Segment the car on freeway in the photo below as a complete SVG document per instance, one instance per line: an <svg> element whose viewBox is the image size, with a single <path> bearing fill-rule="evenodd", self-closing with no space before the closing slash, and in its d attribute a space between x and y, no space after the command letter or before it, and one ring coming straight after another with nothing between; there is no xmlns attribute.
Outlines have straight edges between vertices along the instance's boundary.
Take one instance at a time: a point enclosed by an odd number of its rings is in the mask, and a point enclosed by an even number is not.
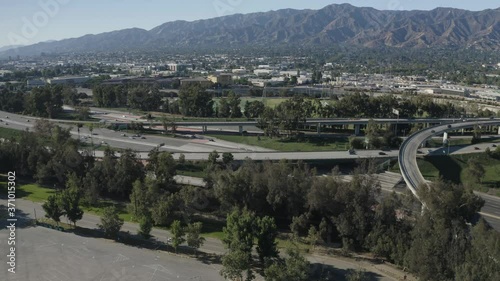
<svg viewBox="0 0 500 281"><path fill-rule="evenodd" d="M480 148L478 147L474 147L475 150L480 150Z"/></svg>
<svg viewBox="0 0 500 281"><path fill-rule="evenodd" d="M430 149L427 150L428 153L432 153L433 151Z"/></svg>
<svg viewBox="0 0 500 281"><path fill-rule="evenodd" d="M491 146L496 148L498 146L495 144L491 144L493 145Z"/></svg>
<svg viewBox="0 0 500 281"><path fill-rule="evenodd" d="M131 136L132 137L128 137L131 139L135 139L135 137Z"/></svg>
<svg viewBox="0 0 500 281"><path fill-rule="evenodd" d="M161 147L165 146L165 143L162 143L157 146Z"/></svg>
<svg viewBox="0 0 500 281"><path fill-rule="evenodd" d="M146 139L146 137L142 136L141 139Z"/></svg>
<svg viewBox="0 0 500 281"><path fill-rule="evenodd" d="M387 155L385 152L381 151L377 154L382 155Z"/></svg>
<svg viewBox="0 0 500 281"><path fill-rule="evenodd" d="M354 149L349 149L348 152L350 155L355 155L356 153Z"/></svg>
<svg viewBox="0 0 500 281"><path fill-rule="evenodd" d="M127 137L127 135L125 134L121 134L122 137Z"/></svg>

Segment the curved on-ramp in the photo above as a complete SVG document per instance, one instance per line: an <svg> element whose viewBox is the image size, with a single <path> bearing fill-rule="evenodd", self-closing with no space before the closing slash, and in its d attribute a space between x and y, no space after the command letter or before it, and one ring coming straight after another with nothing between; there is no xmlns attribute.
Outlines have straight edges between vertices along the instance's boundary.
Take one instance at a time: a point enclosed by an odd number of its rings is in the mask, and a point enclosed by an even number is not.
<svg viewBox="0 0 500 281"><path fill-rule="evenodd" d="M419 169L417 163L417 151L420 145L429 138L442 134L446 132L474 127L475 125L486 126L500 126L500 120L480 119L475 119L477 120L457 123L448 123L428 128L411 135L401 146L399 153L399 165L404 181L415 197L424 203L418 196L418 189L427 186L427 183ZM500 198L495 197L485 194L475 193L485 200L485 204L480 213L496 231L500 231Z"/></svg>
<svg viewBox="0 0 500 281"><path fill-rule="evenodd" d="M418 191L419 187L423 186L427 183L419 170L417 163L417 151L420 145L425 141L435 136L444 134L445 132L458 130L462 129L471 128L477 125L484 126L496 126L500 125L500 120L482 119L476 119L469 121L443 124L431 127L420 131L412 135L402 143L399 153L399 159L398 159L401 172L404 180L414 195L420 200L418 196Z"/></svg>

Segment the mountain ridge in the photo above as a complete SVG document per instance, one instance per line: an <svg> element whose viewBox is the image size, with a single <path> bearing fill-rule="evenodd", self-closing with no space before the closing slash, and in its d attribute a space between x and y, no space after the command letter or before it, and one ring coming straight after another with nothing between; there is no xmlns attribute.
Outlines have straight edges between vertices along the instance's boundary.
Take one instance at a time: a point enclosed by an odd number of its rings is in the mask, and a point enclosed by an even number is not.
<svg viewBox="0 0 500 281"><path fill-rule="evenodd" d="M43 52L48 53L59 53L106 52L146 49L197 47L265 46L284 44L314 45L349 44L365 47L380 47L384 46L406 48L451 47L500 50L500 8L480 11L473 11L451 8L437 8L429 11L417 10L406 11L388 10L379 10L368 7L356 7L349 4L332 4L318 10L310 10L282 9L274 11L245 14L237 14L215 18L190 21L179 20L165 23L149 30L132 28L97 34L90 34L79 37L15 48L16 54L27 55L38 55ZM13 50L6 50L1 55L9 55Z"/></svg>

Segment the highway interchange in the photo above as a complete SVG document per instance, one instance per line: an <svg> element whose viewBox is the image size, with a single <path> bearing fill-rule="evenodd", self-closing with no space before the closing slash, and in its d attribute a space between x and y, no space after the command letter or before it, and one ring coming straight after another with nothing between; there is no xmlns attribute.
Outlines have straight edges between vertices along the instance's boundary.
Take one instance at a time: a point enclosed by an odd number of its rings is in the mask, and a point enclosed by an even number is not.
<svg viewBox="0 0 500 281"><path fill-rule="evenodd" d="M425 182L416 164L417 151L422 142L434 136L442 135L444 131L456 130L472 127L477 124L488 125L500 125L500 120L478 119L468 122L456 119L445 119L441 120L423 119L427 122L434 123L440 121L448 123L426 129L408 138L403 144L400 151L388 151L381 155L379 150L360 150L353 154L343 151L315 152L279 152L254 146L243 145L206 137L202 135L194 135L190 138L170 138L159 135L148 135L143 139L127 134L123 137L123 133L104 128L96 127L92 133L84 125L78 133L76 126L68 124L59 124L63 127L72 128L71 132L75 138L79 137L87 143L93 143L97 145L107 145L117 148L129 148L135 151L139 151L138 156L142 159L147 159L148 152L158 146L160 150L172 152L177 159L182 152L187 160L207 160L210 152L216 150L220 152L232 152L236 161L248 158L255 160L279 160L283 159L296 160L351 160L363 158L395 158L399 156L403 177L408 186L414 194L420 185ZM35 118L4 112L0 111L0 127L12 128L19 130L32 130ZM491 196L481 195L486 201L486 206L482 209L483 214L496 229L500 230L500 198ZM104 115L122 122L129 122L141 117L115 111L92 110L100 116ZM468 153L477 152L474 147L470 146L451 153ZM343 123L350 122L367 122L369 119L358 119L356 120L346 120L334 121ZM98 150L94 153L96 157L102 156L103 152ZM416 119L406 119L398 122L414 122ZM477 145L483 150L488 144ZM389 122L388 119L383 119L382 122ZM432 154L441 153L436 150ZM428 154L428 151L423 151L423 154ZM198 124L187 124L193 126Z"/></svg>
<svg viewBox="0 0 500 281"><path fill-rule="evenodd" d="M201 265L195 260L183 259L164 253L132 248L99 240L78 237L78 236L41 229L24 229L20 233L23 243L19 248L20 254L24 256L20 265L27 268L37 268L37 276L29 276L31 271L26 270L12 280L75 280L82 277L91 280L143 280L192 280L221 280L218 274L220 266L212 264ZM247 146L208 138L202 135L196 135L192 138L169 138L161 136L146 135L144 139L103 128L96 127L92 133L84 126L78 132L75 125L61 123L58 125L71 129L72 136L88 143L107 145L118 148L129 148L135 151L143 151L137 155L143 159L147 158L147 152L161 144L160 150L173 152L176 159L182 152L188 160L197 160L208 159L208 154L214 150L221 152L232 152L236 160L242 160L248 157L257 160L278 160L286 158L292 160L316 160L374 158L399 158L404 180L414 193L425 182L416 165L417 150L422 142L431 137L441 135L444 131L455 130L476 125L478 121L451 123L452 128L448 128L448 124L426 129L406 140L399 151L386 151L384 155L379 155L380 150L368 151L358 151L353 155L346 151L324 152L278 152L252 146ZM32 118L0 111L0 127L22 130L32 130L36 118ZM484 194L479 194L486 202L481 214L496 229L500 231L500 198ZM22 209L32 217L31 209L42 216L43 212L39 204L35 204L19 199ZM451 150L451 153L468 153L477 152L476 146L482 151L491 144L485 143ZM208 238L204 251L218 253L224 251L219 242ZM87 214L79 224L93 229L100 218ZM136 116L114 112L107 115L125 122L130 119L136 120ZM331 261L336 268L353 268L357 266L340 260ZM126 222L124 231L136 232L137 226ZM153 235L167 238L169 234L162 230L154 230ZM481 124L500 125L500 120L481 120ZM430 152L421 148L423 154L441 154L441 150L434 149ZM375 275L377 280L396 280L382 275ZM369 272L382 273L373 267L366 267ZM59 256L56 260L43 258L54 255ZM102 151L96 151L96 157L102 156ZM5 236L5 231L0 231L0 237Z"/></svg>
<svg viewBox="0 0 500 281"><path fill-rule="evenodd" d="M500 120L483 120L479 121L476 120L470 121L442 124L422 130L406 139L401 146L399 153L399 163L402 175L408 187L418 199L418 189L427 185L427 183L420 171L417 164L417 153L421 144L434 136L441 135L446 132L464 129L473 127L477 125L486 126L496 126L500 125ZM485 205L481 211L482 214L485 218L496 230L500 231L500 198L480 193L476 193L485 200Z"/></svg>

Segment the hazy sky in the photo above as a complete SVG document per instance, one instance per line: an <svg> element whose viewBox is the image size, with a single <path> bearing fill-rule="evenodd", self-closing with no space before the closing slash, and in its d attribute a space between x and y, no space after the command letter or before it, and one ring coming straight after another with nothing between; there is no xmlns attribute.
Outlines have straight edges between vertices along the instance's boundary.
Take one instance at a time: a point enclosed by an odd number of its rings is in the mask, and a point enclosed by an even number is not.
<svg viewBox="0 0 500 281"><path fill-rule="evenodd" d="M149 29L166 22L176 20L195 20L240 13L260 12L285 8L306 9L318 9L330 4L339 3L349 3L356 6L367 6L383 10L411 10L415 9L428 10L438 7L450 7L474 10L480 10L499 7L498 2L493 0L463 0L458 1L444 0L345 0L341 1L329 0L164 0L0 0L0 46L36 43L42 41L77 37L87 34L93 34L127 28L134 27Z"/></svg>

